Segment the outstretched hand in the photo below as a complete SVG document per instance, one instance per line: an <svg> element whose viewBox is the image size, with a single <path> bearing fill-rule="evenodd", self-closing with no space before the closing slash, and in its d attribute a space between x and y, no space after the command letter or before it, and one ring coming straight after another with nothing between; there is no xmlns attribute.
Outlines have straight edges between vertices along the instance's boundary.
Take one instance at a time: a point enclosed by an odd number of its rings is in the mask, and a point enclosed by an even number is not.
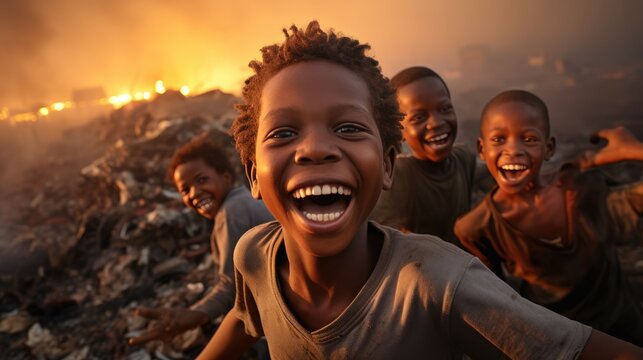
<svg viewBox="0 0 643 360"><path fill-rule="evenodd" d="M590 138L591 143L597 143L602 139L607 141L607 145L597 151L589 150L585 152L579 161L581 168L589 168L618 162L626 160L639 160L643 159L643 145L630 131L623 127L617 127L609 129L601 129Z"/></svg>
<svg viewBox="0 0 643 360"><path fill-rule="evenodd" d="M128 339L129 345L140 345L152 340L161 340L165 342L169 342L176 336L186 331L194 328L207 322L209 318L207 314L200 311L185 309L178 309L156 308L139 307L134 310L135 314L153 320L157 320L156 326L142 334Z"/></svg>

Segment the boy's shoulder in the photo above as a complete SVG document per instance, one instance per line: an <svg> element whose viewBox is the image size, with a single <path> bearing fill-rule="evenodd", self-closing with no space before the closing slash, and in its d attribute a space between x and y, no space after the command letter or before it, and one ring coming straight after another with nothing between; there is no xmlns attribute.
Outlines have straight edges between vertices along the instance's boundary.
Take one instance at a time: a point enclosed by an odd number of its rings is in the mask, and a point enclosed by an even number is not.
<svg viewBox="0 0 643 360"><path fill-rule="evenodd" d="M266 255L273 247L273 243L278 240L282 230L281 225L276 221L271 221L256 226L247 231L239 240L234 251L234 260L235 266L240 267L249 261L253 262L261 260L268 261L270 260L266 257L264 260L262 255Z"/></svg>
<svg viewBox="0 0 643 360"><path fill-rule="evenodd" d="M230 215L237 217L238 216L249 218L250 217L257 217L257 220L263 223L272 219L272 217L265 206L264 201L254 199L248 189L244 186L238 186L231 189L225 198L219 211L221 213L226 212Z"/></svg>
<svg viewBox="0 0 643 360"><path fill-rule="evenodd" d="M491 211L489 204L491 193L490 191L476 206L463 216L457 219L454 228L454 232L455 234L461 242L468 242L475 241L487 227L492 217Z"/></svg>
<svg viewBox="0 0 643 360"><path fill-rule="evenodd" d="M390 245L383 248L380 258L385 260L388 256L393 265L388 271L397 271L410 265L420 271L422 276L428 279L432 283L441 280L449 282L460 276L472 259L472 255L454 245L443 240L436 236L425 234L405 233L393 228L372 222L374 226L378 227L390 240Z"/></svg>

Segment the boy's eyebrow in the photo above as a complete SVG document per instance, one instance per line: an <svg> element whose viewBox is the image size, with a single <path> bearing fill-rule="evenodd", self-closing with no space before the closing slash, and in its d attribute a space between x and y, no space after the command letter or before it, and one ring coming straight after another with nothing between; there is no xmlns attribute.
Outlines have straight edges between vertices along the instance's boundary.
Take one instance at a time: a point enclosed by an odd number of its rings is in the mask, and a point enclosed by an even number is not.
<svg viewBox="0 0 643 360"><path fill-rule="evenodd" d="M539 127L533 126L535 127L528 127L521 130L521 132L526 132L531 131L538 132L543 130L538 128ZM494 127L489 129L488 128L487 132L501 131L505 131L508 130L504 127Z"/></svg>

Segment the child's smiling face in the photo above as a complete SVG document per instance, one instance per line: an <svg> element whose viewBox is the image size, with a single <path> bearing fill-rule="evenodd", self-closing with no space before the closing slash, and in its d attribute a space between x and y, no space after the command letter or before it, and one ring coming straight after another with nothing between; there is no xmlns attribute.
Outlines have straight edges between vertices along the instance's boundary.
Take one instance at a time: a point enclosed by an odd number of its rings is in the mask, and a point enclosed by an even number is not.
<svg viewBox="0 0 643 360"><path fill-rule="evenodd" d="M435 162L443 162L451 152L457 132L457 118L447 90L443 83L436 77L423 77L397 89L397 94L400 111L405 114L403 121L403 136L415 158Z"/></svg>
<svg viewBox="0 0 643 360"><path fill-rule="evenodd" d="M301 249L315 256L331 256L344 250L363 225L376 202L382 189L390 187L395 149L387 149L385 156L377 124L372 113L368 86L358 75L345 67L327 61L310 61L289 66L280 71L267 82L262 91L256 146L256 162L248 171L254 195L262 198L274 216L283 226L287 239L293 239Z"/></svg>
<svg viewBox="0 0 643 360"><path fill-rule="evenodd" d="M213 220L221 205L231 188L232 182L232 176L228 173L220 173L201 159L195 159L181 164L177 166L174 172L174 182L181 195L183 201L186 206L195 210L199 214L204 217Z"/></svg>
<svg viewBox="0 0 643 360"><path fill-rule="evenodd" d="M520 102L505 102L490 110L482 121L479 143L480 158L485 161L491 174L495 179L502 192L509 194L514 194L530 188L537 184L540 171L543 161L554 155L555 141L547 133L542 115L536 108Z"/></svg>

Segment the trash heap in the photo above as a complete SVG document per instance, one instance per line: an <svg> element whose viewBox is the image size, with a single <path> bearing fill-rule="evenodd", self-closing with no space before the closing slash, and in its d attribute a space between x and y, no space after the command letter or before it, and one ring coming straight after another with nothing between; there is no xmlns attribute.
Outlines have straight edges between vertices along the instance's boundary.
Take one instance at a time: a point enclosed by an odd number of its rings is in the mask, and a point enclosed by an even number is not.
<svg viewBox="0 0 643 360"><path fill-rule="evenodd" d="M31 271L2 276L0 284L0 346L2 358L17 359L175 359L194 358L203 347L215 329L213 324L187 332L166 344L156 341L137 347L127 345L127 338L141 333L154 324L131 313L136 306L164 307L189 306L201 297L216 281L209 252L209 236L212 224L184 206L167 173L167 163L174 150L192 138L206 134L226 148L233 164L240 163L227 132L235 114L233 105L238 99L217 90L187 98L178 92L169 91L148 102L133 103L114 111L107 118L99 118L68 132L69 137L86 137L85 146L105 148L102 155L65 176L58 174L61 168L54 163L39 166L32 174L35 184L17 195L16 211L22 211L21 224L14 226L10 246L25 250L16 257L16 267L22 264Z"/></svg>

